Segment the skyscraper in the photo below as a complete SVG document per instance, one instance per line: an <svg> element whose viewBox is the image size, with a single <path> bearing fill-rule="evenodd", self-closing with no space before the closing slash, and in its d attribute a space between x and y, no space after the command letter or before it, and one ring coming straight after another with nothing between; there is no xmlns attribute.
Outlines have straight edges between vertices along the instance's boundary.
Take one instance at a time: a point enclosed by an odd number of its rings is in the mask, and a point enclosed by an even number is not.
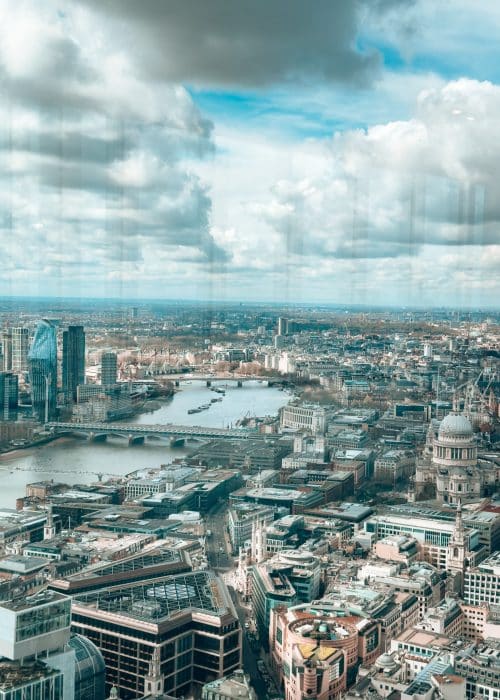
<svg viewBox="0 0 500 700"><path fill-rule="evenodd" d="M18 379L17 375L9 372L0 372L0 420L15 420L17 416L18 400Z"/></svg>
<svg viewBox="0 0 500 700"><path fill-rule="evenodd" d="M117 383L117 354L112 352L106 352L102 354L101 363L101 385L111 385Z"/></svg>
<svg viewBox="0 0 500 700"><path fill-rule="evenodd" d="M278 333L276 333L280 336L283 336L288 334L288 319L283 317L279 317L278 320Z"/></svg>
<svg viewBox="0 0 500 700"><path fill-rule="evenodd" d="M12 350L11 361L11 368L13 372L24 372L28 370L29 332L27 328L21 327L15 327L11 329L11 346Z"/></svg>
<svg viewBox="0 0 500 700"><path fill-rule="evenodd" d="M63 391L67 400L76 401L76 394L77 386L85 383L85 335L83 326L70 326L63 333L62 377L62 383Z"/></svg>
<svg viewBox="0 0 500 700"><path fill-rule="evenodd" d="M57 333L58 321L43 319L38 324L28 355L29 369L31 388L33 415L41 421L49 420L54 416L56 409L57 387Z"/></svg>
<svg viewBox="0 0 500 700"><path fill-rule="evenodd" d="M3 361L3 371L12 371L12 330L9 328L4 328L2 332L2 339Z"/></svg>

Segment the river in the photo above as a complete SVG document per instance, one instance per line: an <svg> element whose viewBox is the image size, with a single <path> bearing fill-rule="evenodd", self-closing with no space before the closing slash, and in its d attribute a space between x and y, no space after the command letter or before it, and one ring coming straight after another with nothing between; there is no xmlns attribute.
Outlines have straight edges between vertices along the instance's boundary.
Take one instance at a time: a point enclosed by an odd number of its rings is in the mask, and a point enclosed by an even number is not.
<svg viewBox="0 0 500 700"><path fill-rule="evenodd" d="M42 446L0 456L0 507L14 507L16 498L24 496L26 484L36 481L52 479L69 484L90 483L97 480L97 475L123 475L140 468L159 466L192 451L196 445L173 448L164 440L147 440L144 445L129 446L126 440L112 437L102 443L92 443L78 438L63 438ZM198 425L214 427L229 427L245 416L276 416L279 409L291 398L288 393L256 381L248 381L238 388L235 382L214 382L212 387L221 386L226 392L220 401L211 404L209 409L196 414L187 414L188 409L207 403L220 395L206 387L204 382L193 381L189 383L184 382L171 400L162 402L161 407L152 412L139 414L126 423Z"/></svg>

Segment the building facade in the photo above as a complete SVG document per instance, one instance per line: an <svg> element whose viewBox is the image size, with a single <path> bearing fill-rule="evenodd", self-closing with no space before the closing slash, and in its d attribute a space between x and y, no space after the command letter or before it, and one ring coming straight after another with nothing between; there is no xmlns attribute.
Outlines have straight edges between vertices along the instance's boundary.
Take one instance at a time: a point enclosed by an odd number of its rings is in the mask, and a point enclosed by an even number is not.
<svg viewBox="0 0 500 700"><path fill-rule="evenodd" d="M15 327L11 329L11 368L13 372L18 373L26 372L28 368L29 332L28 328L20 327Z"/></svg>
<svg viewBox="0 0 500 700"><path fill-rule="evenodd" d="M85 383L85 334L83 326L70 326L63 333L62 375L62 385L66 400L75 402L77 398L77 386Z"/></svg>
<svg viewBox="0 0 500 700"><path fill-rule="evenodd" d="M117 354L113 352L103 352L101 359L101 385L114 385L117 381Z"/></svg>
<svg viewBox="0 0 500 700"><path fill-rule="evenodd" d="M58 325L56 321L44 319L38 324L28 355L29 374L31 389L33 415L41 422L46 422L55 416L57 404L57 329Z"/></svg>
<svg viewBox="0 0 500 700"><path fill-rule="evenodd" d="M0 421L7 421L16 420L17 416L18 402L18 376L11 372L0 372Z"/></svg>
<svg viewBox="0 0 500 700"><path fill-rule="evenodd" d="M105 661L107 674L106 681L108 693L112 686L116 687L122 700L136 699L146 693L146 682L155 654L159 659L164 693L169 693L177 697L199 691L204 684L227 674L241 667L241 630L236 612L224 583L212 572L199 571L185 574L160 578L151 581L100 590L75 596L73 600L73 629L90 639L100 649Z"/></svg>

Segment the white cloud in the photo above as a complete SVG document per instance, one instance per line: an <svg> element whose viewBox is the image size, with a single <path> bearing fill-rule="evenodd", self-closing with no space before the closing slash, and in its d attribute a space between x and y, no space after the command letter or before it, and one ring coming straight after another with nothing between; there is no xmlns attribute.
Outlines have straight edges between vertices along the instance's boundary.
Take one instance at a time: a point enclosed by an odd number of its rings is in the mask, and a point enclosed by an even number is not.
<svg viewBox="0 0 500 700"><path fill-rule="evenodd" d="M129 264L146 260L155 266L159 250L173 251L181 246L202 264L226 259L227 255L210 236L211 201L205 187L191 170L188 161L212 154L211 122L202 116L183 86L151 83L138 76L133 56L117 48L112 35L93 21L89 13L66 6L66 12L60 12L55 3L21 2L18 6L3 4L0 10L2 33L0 40L0 85L5 98L0 105L0 203L7 214L0 221L2 239L8 241L4 248L4 270L17 269L36 275L50 287L56 276L70 288L79 280L74 267L81 265L83 278L102 279Z"/></svg>

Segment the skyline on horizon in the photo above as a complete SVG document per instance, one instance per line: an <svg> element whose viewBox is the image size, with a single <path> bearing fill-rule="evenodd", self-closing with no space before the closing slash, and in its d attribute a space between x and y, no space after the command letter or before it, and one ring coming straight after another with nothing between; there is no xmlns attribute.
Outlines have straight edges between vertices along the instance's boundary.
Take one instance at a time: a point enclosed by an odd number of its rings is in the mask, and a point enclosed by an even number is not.
<svg viewBox="0 0 500 700"><path fill-rule="evenodd" d="M0 73L5 99L0 107L0 225L4 242L0 295L8 297L59 297L239 303L314 304L402 308L498 309L500 286L499 190L500 56L496 38L500 29L500 9L486 0L463 0L438 6L430 0L319 1L313 6L300 0L243 0L229 6L222 0L201 4L195 0L135 3L131 0L51 0L43 4L25 0L1 6Z"/></svg>

